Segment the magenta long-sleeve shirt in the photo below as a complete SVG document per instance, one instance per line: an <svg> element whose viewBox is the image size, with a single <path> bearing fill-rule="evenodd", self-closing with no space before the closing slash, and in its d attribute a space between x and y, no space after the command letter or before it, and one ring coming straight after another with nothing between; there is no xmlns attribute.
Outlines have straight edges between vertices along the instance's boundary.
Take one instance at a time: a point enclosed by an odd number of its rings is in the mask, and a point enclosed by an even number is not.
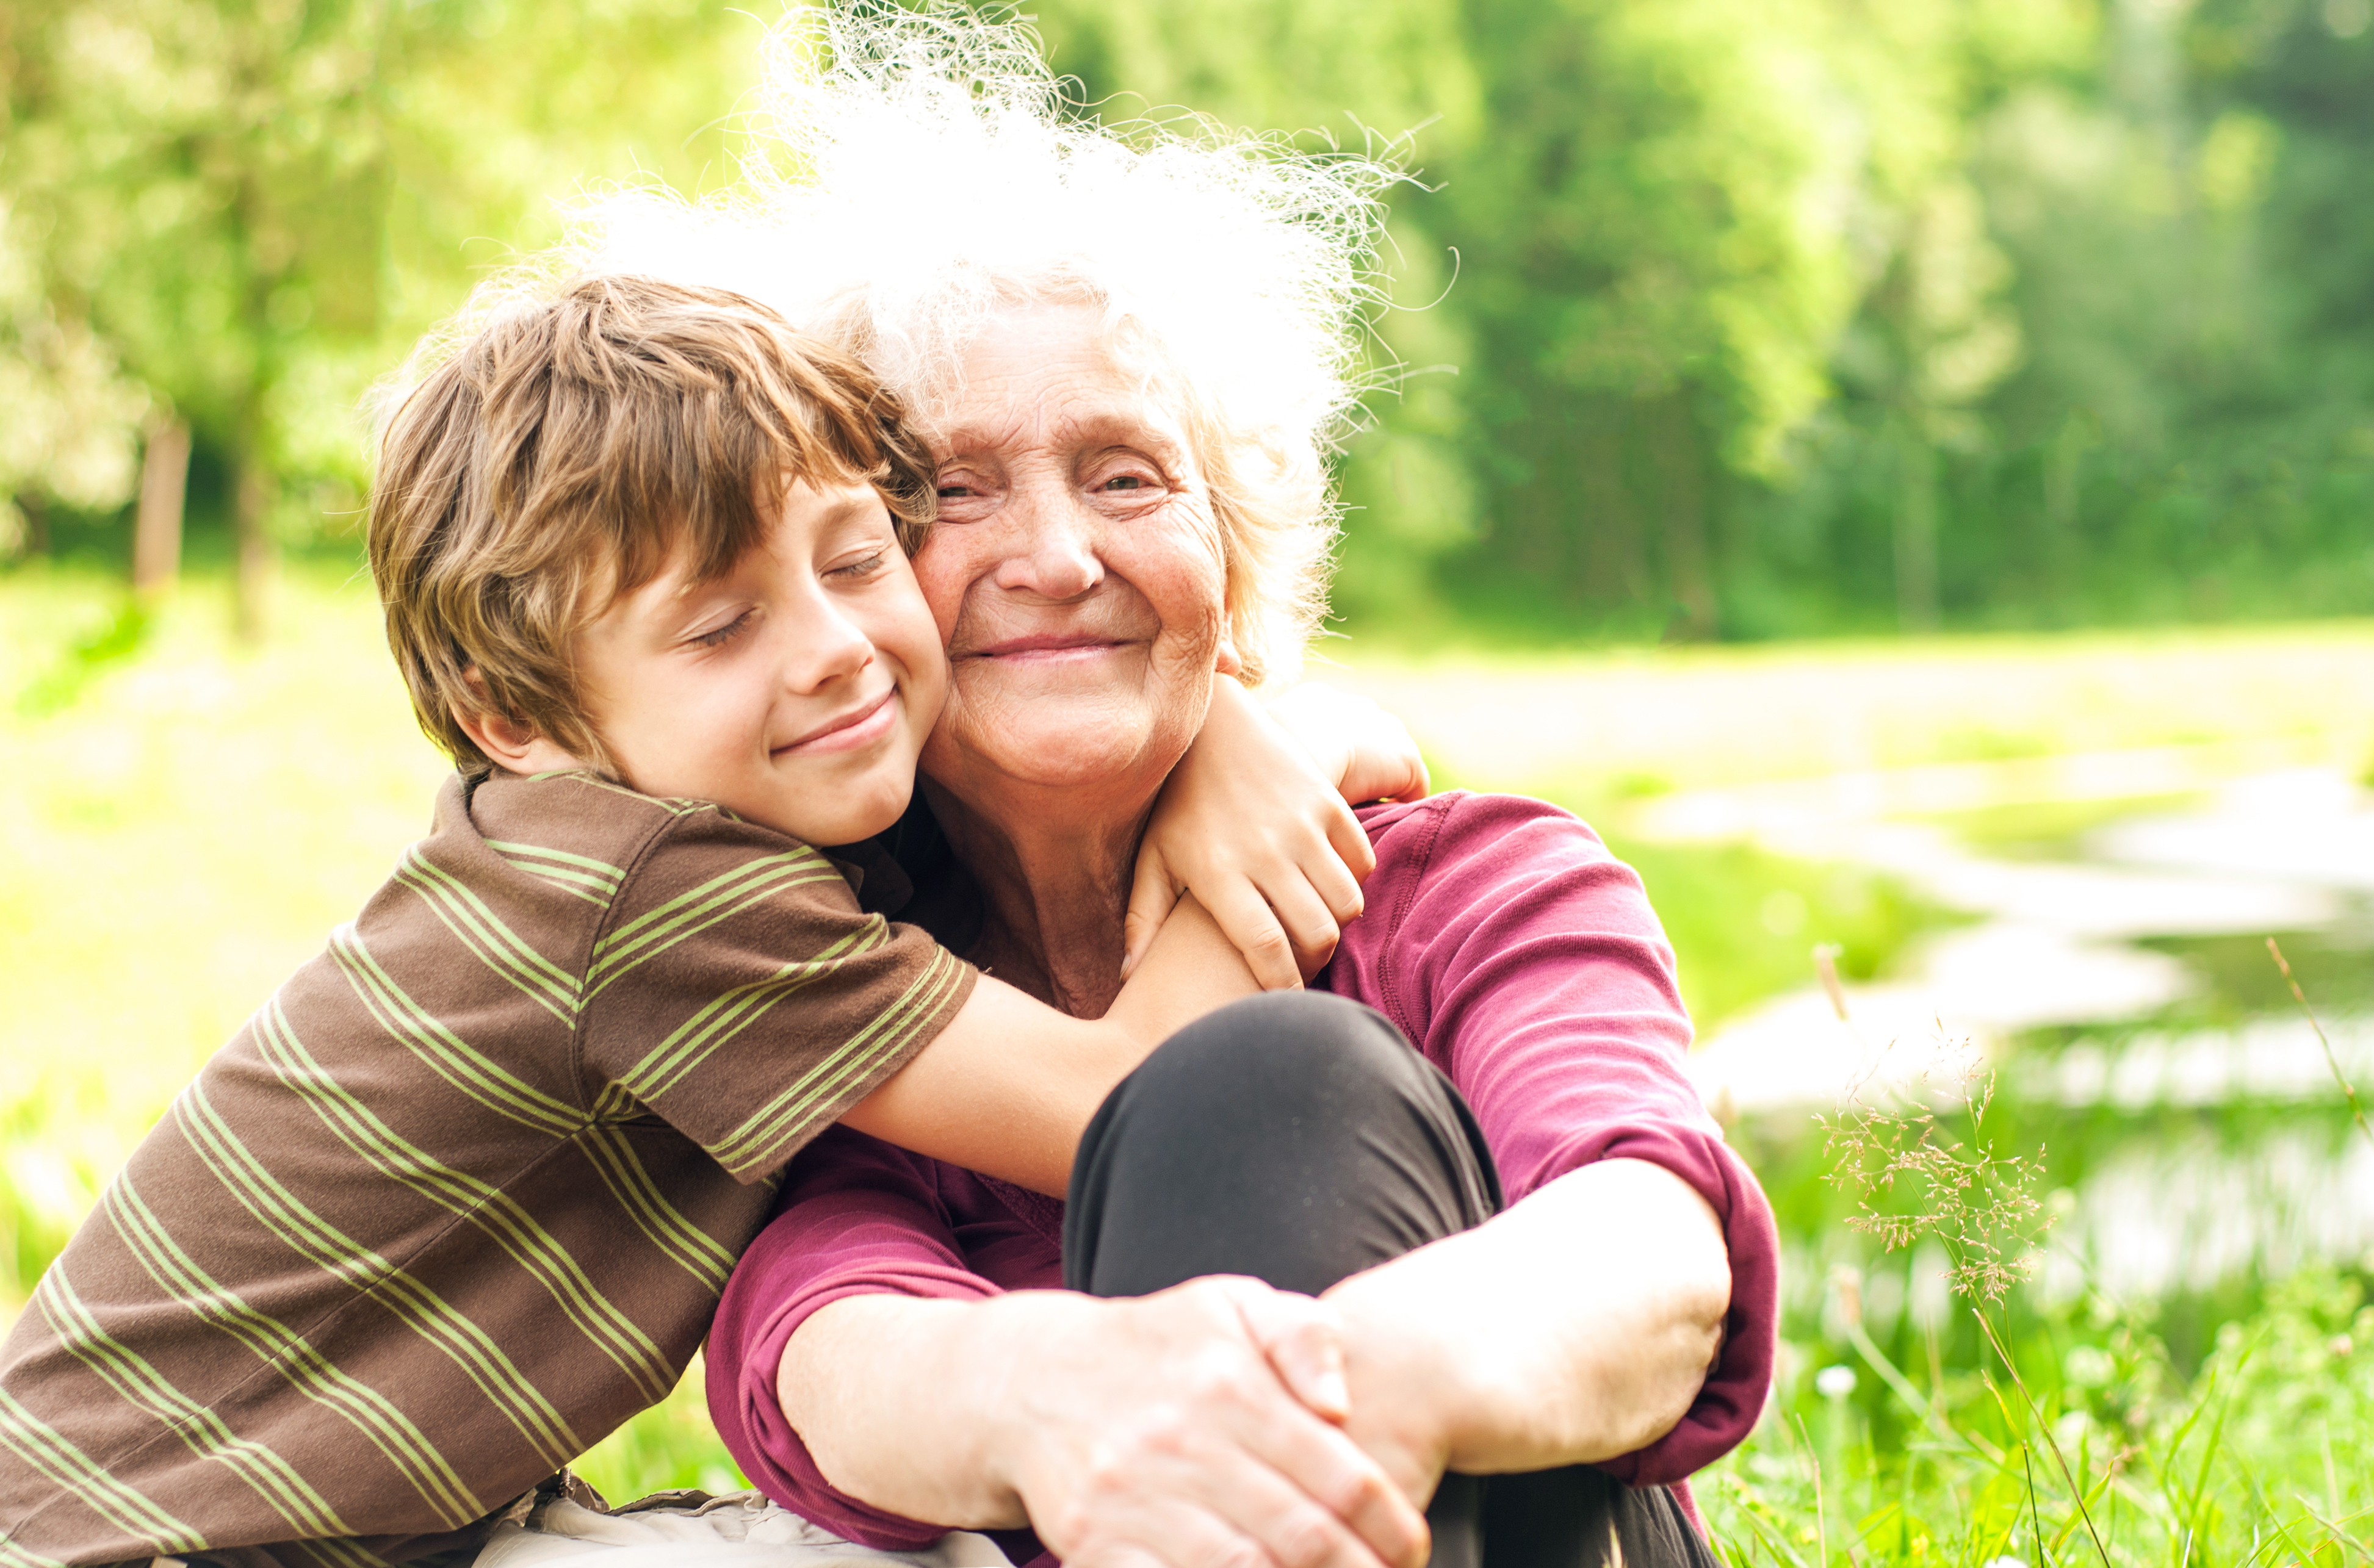
<svg viewBox="0 0 2374 1568"><path fill-rule="evenodd" d="M1379 1009L1453 1081L1476 1113L1512 1204L1567 1172L1607 1157L1646 1160L1678 1174L1708 1200L1726 1229L1733 1293L1719 1362L1683 1422L1653 1445L1601 1467L1634 1484L1676 1483L1745 1438L1766 1401L1776 1337L1778 1247L1770 1211L1753 1176L1729 1147L1683 1071L1691 1029L1675 982L1673 955L1637 876L1570 813L1527 798L1456 792L1361 812L1379 862L1365 889L1367 913L1350 925L1315 986ZM885 1550L916 1550L946 1528L875 1509L831 1488L783 1417L773 1387L784 1344L807 1316L835 1300L874 1293L964 1300L1062 1285L1060 1202L834 1127L789 1166L774 1218L744 1257L726 1290L708 1345L708 1396L714 1423L752 1483L787 1507L850 1539Z"/></svg>

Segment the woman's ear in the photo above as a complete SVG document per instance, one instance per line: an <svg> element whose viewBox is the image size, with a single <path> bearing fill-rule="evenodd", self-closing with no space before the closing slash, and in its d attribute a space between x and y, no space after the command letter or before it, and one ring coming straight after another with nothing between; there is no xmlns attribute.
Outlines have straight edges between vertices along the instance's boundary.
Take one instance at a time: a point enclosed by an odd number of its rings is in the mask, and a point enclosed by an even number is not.
<svg viewBox="0 0 2374 1568"><path fill-rule="evenodd" d="M527 721L497 711L488 704L466 711L457 705L452 711L455 722L489 760L508 772L523 775L577 770L586 765L551 741ZM474 693L483 697L486 687L475 666L464 673Z"/></svg>
<svg viewBox="0 0 2374 1568"><path fill-rule="evenodd" d="M1230 596L1224 595L1220 617L1218 637L1215 653L1215 672L1219 674L1241 678L1244 664L1233 639L1233 620Z"/></svg>

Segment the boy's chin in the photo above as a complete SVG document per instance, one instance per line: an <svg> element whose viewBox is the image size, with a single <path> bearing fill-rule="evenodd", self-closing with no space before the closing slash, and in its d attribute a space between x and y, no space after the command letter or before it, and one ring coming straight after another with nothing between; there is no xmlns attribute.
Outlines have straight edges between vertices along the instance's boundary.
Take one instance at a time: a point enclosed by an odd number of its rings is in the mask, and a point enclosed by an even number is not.
<svg viewBox="0 0 2374 1568"><path fill-rule="evenodd" d="M911 766L894 780L871 778L837 785L819 785L812 794L765 818L743 813L793 837L821 848L857 843L888 831L903 816L912 794L914 773Z"/></svg>

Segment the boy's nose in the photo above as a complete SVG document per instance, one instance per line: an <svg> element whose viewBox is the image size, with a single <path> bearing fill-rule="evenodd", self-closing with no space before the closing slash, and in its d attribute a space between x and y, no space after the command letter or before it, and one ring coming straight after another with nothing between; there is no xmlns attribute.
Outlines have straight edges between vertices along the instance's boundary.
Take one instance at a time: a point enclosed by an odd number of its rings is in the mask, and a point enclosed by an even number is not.
<svg viewBox="0 0 2374 1568"><path fill-rule="evenodd" d="M857 625L829 603L815 605L804 634L795 634L796 646L786 663L785 679L793 690L807 694L860 671L872 662L875 651L870 639Z"/></svg>

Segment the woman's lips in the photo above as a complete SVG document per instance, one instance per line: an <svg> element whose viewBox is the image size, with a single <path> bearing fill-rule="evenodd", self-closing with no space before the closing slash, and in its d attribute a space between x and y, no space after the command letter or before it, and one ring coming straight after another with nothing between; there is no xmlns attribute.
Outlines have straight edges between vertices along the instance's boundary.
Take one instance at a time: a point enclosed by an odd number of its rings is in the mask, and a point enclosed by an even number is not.
<svg viewBox="0 0 2374 1568"><path fill-rule="evenodd" d="M1083 635L1043 635L1014 638L966 650L956 657L972 659L992 659L1007 662L1048 662L1098 656L1125 645L1122 639Z"/></svg>
<svg viewBox="0 0 2374 1568"><path fill-rule="evenodd" d="M885 691L878 698L834 720L797 740L774 749L777 758L790 755L811 755L865 748L887 734L896 720L892 699L896 695L896 687Z"/></svg>

